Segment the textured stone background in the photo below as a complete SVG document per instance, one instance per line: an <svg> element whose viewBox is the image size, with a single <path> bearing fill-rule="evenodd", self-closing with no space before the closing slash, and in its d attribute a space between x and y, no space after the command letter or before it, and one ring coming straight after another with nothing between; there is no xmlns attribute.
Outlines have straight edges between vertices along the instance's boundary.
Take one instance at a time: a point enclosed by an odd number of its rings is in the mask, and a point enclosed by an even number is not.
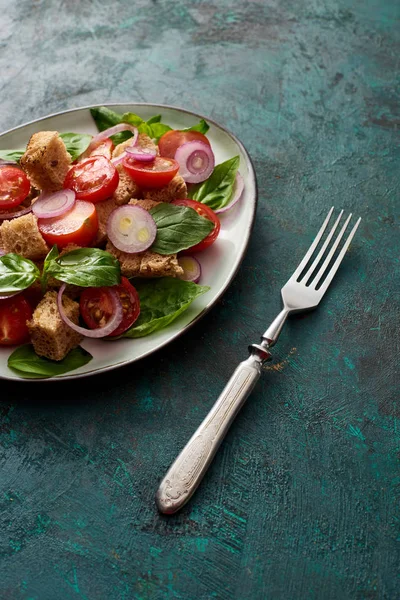
<svg viewBox="0 0 400 600"><path fill-rule="evenodd" d="M399 598L399 391L398 387L399 315L399 104L400 4L393 0L225 0L213 3L202 0L148 1L0 0L0 127L2 131L49 113L79 106L117 101L168 103L194 110L225 124L244 142L254 162L259 184L259 204L252 241L238 275L220 303L195 327L149 360L93 378L59 385L1 382L0 519L0 595L6 600L157 600L173 598L185 600L395 600ZM171 518L158 516L153 499L160 478L214 401L238 362L247 356L247 344L256 341L280 307L279 292L332 203L361 215L364 221L341 271L318 311L289 323L259 384L234 425L197 494L181 513Z"/></svg>

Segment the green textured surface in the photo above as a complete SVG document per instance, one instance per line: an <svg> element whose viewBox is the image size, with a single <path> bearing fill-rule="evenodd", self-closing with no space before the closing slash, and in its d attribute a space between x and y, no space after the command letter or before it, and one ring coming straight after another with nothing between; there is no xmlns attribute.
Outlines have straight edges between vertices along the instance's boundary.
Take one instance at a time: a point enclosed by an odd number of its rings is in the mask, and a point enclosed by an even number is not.
<svg viewBox="0 0 400 600"><path fill-rule="evenodd" d="M36 384L1 382L0 518L0 595L6 600L162 600L172 598L187 600L395 600L399 598L399 389L398 385L399 315L399 122L400 5L395 0L223 1L213 4L203 0L149 1L0 1L1 84L0 131L62 109L92 104L131 101L173 104L209 116L227 127L241 139L254 161L259 185L259 203L252 241L238 275L220 303L198 324L168 348L136 365L78 382ZM280 307L279 290L309 244L324 215L332 204L363 216L361 228L333 286L316 312L289 322L258 385L236 421L194 499L176 517L159 517L153 499L159 480L215 400L238 362L247 356L247 344L256 341Z"/></svg>

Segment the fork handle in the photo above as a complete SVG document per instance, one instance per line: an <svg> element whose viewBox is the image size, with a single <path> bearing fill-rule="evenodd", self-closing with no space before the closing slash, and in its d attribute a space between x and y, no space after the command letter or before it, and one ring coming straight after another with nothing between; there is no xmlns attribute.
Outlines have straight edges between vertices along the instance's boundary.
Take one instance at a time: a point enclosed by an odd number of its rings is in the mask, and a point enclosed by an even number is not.
<svg viewBox="0 0 400 600"><path fill-rule="evenodd" d="M206 417L171 466L161 483L156 495L156 503L160 512L170 514L177 512L190 498L200 483L235 417L241 408L260 377L263 362L271 357L265 345L254 345L249 348L251 354L248 359L239 364L216 402Z"/></svg>

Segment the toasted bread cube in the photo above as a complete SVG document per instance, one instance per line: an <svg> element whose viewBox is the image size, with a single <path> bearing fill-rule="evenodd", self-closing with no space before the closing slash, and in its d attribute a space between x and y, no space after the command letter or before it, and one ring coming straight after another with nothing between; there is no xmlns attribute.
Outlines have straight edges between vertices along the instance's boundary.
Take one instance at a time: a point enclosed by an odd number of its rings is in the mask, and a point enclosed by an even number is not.
<svg viewBox="0 0 400 600"><path fill-rule="evenodd" d="M32 135L29 141L25 152L21 159L20 163L35 188L48 192L58 191L63 188L63 184L71 163L71 158L62 139L59 135L57 131L41 131Z"/></svg>
<svg viewBox="0 0 400 600"><path fill-rule="evenodd" d="M170 255L161 255L150 250L138 253L128 253L118 250L109 240L105 249L119 260L121 267L121 273L128 278L135 277L160 277L169 276L174 277L183 274L183 270L178 263L176 254Z"/></svg>
<svg viewBox="0 0 400 600"><path fill-rule="evenodd" d="M60 315L57 304L57 292L53 291L48 291L39 303L33 313L31 320L27 322L28 328L35 351L39 356L43 356L51 360L60 361L67 355L69 351L78 346L84 337L65 324ZM67 296L63 295L63 306L68 317L76 324L78 324L79 316L79 304Z"/></svg>
<svg viewBox="0 0 400 600"><path fill-rule="evenodd" d="M113 199L117 205L127 204L131 198L139 198L143 195L139 187L133 179L126 172L121 164L117 164L117 168L119 175L119 180L118 185L113 195Z"/></svg>
<svg viewBox="0 0 400 600"><path fill-rule="evenodd" d="M176 199L187 198L187 187L185 182L183 178L178 174L164 187L159 189L152 188L143 191L143 195L144 199L149 199L158 202L164 202L168 203Z"/></svg>
<svg viewBox="0 0 400 600"><path fill-rule="evenodd" d="M101 246L105 244L107 240L107 224L108 218L113 211L115 209L119 206L113 197L106 200L99 202L95 204L98 220L98 231L94 240L91 245L95 247Z"/></svg>
<svg viewBox="0 0 400 600"><path fill-rule="evenodd" d="M24 257L34 261L39 261L45 257L49 251L49 249L38 228L37 221L37 217L31 213L9 220L5 220L0 227L1 242L6 253L16 253Z"/></svg>
<svg viewBox="0 0 400 600"><path fill-rule="evenodd" d="M137 205L143 208L148 211L152 210L151 209L159 204L160 203L149 199L131 199L128 203L128 204L133 205Z"/></svg>

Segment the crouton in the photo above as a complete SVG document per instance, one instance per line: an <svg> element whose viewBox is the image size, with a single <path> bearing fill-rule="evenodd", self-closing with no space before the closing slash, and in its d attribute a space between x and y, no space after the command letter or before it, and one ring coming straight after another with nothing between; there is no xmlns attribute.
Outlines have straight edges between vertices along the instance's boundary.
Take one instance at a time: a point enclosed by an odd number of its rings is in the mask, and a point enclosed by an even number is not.
<svg viewBox="0 0 400 600"><path fill-rule="evenodd" d="M153 207L158 205L160 203L149 199L131 199L128 203L128 204L133 205L137 205L143 208L148 211L150 211Z"/></svg>
<svg viewBox="0 0 400 600"><path fill-rule="evenodd" d="M118 250L109 240L105 249L119 260L121 267L121 273L128 278L135 277L160 277L169 276L174 277L183 274L183 270L178 263L176 254L168 255L161 255L148 250L138 253L128 253Z"/></svg>
<svg viewBox="0 0 400 600"><path fill-rule="evenodd" d="M60 361L67 355L69 351L78 346L84 337L65 324L60 315L57 305L57 293L54 291L48 291L39 303L34 311L31 319L27 323L28 328L35 351L39 356L43 356L51 360ZM63 306L67 315L74 323L78 324L79 316L79 304L66 296L63 296Z"/></svg>
<svg viewBox="0 0 400 600"><path fill-rule="evenodd" d="M92 243L92 246L96 247L101 246L105 244L107 240L107 221L109 216L114 209L118 207L118 205L113 197L108 199L101 202L96 203L96 209L98 220L98 231L95 238Z"/></svg>
<svg viewBox="0 0 400 600"><path fill-rule="evenodd" d="M6 253L16 253L26 258L36 261L43 259L47 254L49 249L38 228L37 221L37 217L31 213L9 220L5 220L0 227L1 242Z"/></svg>
<svg viewBox="0 0 400 600"><path fill-rule="evenodd" d="M49 192L53 192L62 189L65 178L71 163L71 156L67 151L64 143L57 131L42 131L32 135L29 141L25 152L20 161L21 165L35 188Z"/></svg>
<svg viewBox="0 0 400 600"><path fill-rule="evenodd" d="M176 199L187 198L187 187L185 182L183 178L178 174L169 182L168 186L158 189L148 189L143 191L143 196L145 199L149 199L153 200L157 202L166 202L168 203Z"/></svg>
<svg viewBox="0 0 400 600"><path fill-rule="evenodd" d="M140 189L136 183L126 172L121 164L117 165L117 169L119 173L119 182L117 187L113 195L113 198L116 204L119 205L127 204L131 198L140 198L142 194Z"/></svg>

